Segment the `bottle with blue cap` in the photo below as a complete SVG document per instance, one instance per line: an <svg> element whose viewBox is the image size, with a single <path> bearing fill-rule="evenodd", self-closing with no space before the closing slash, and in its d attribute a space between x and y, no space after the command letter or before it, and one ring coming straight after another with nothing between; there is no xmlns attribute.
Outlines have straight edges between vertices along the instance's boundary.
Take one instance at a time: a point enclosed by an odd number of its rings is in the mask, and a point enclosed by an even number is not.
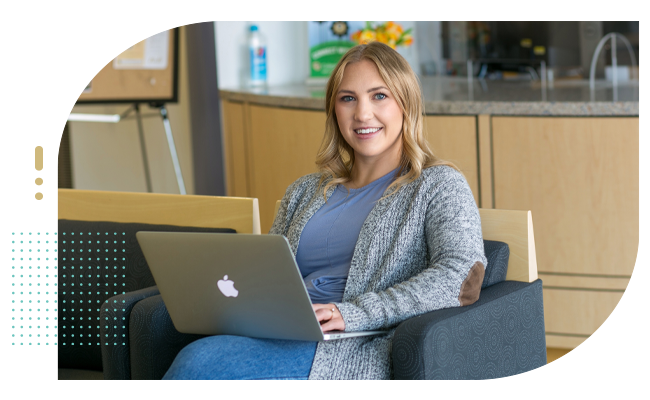
<svg viewBox="0 0 650 400"><path fill-rule="evenodd" d="M250 28L248 43L249 53L249 63L250 67L249 76L249 85L252 86L257 87L266 85L267 81L266 54L266 44L263 35L260 33L257 25L251 25Z"/></svg>

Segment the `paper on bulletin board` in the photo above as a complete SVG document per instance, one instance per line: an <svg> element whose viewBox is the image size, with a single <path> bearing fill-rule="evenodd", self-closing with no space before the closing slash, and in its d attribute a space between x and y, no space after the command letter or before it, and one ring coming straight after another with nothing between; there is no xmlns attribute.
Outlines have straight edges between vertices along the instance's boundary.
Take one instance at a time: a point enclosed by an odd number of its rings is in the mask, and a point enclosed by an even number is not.
<svg viewBox="0 0 650 400"><path fill-rule="evenodd" d="M168 63L169 41L169 31L164 31L140 42L129 48L114 59L113 64L114 69L144 69L163 70L167 68Z"/></svg>
<svg viewBox="0 0 650 400"><path fill-rule="evenodd" d="M57 49L56 66L57 92L71 90L77 91L82 90L90 90L90 40L92 21L57 21Z"/></svg>

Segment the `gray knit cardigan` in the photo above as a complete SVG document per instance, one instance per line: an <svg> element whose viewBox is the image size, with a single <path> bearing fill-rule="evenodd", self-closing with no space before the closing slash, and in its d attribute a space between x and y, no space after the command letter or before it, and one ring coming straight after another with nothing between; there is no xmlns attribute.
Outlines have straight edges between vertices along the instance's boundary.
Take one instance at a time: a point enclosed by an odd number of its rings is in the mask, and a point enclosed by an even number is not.
<svg viewBox="0 0 650 400"><path fill-rule="evenodd" d="M388 330L384 335L319 342L308 379L388 379L392 378L391 342L395 329L399 323L411 317L438 309L470 304L478 299L486 261L482 238L480 217L471 191L463 175L448 166L434 166L424 170L418 179L400 188L397 193L378 201L363 224L353 255L342 302L335 303L343 317L347 331L372 330ZM270 232L287 236L295 257L303 229L309 220L325 203L323 189L318 186L320 173L303 176L288 187ZM326 195L330 197L335 188L330 186Z"/></svg>

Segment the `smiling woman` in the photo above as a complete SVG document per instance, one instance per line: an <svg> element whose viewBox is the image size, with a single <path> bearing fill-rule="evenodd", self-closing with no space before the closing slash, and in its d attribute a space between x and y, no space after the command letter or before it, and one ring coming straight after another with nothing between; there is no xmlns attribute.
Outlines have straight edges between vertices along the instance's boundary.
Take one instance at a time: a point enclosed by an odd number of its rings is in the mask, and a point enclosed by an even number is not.
<svg viewBox="0 0 650 400"><path fill-rule="evenodd" d="M332 178L324 187L325 191L332 185L342 184L349 188L362 186L399 166L399 176L391 185L397 188L416 179L424 168L436 165L446 165L458 170L452 163L438 159L431 151L423 133L423 99L417 77L408 64L397 52L378 42L357 46L346 53L335 69L327 85L326 102L327 119L325 133L316 162L323 173L323 179Z"/></svg>
<svg viewBox="0 0 650 400"><path fill-rule="evenodd" d="M343 185L349 188L361 187L384 175L399 165L402 150L401 139L403 120L402 110L382 79L375 64L368 60L362 60L347 66L335 104L335 113L340 131L345 141L354 151L356 167L350 181Z"/></svg>
<svg viewBox="0 0 650 400"><path fill-rule="evenodd" d="M216 336L195 341L180 352L164 378L170 379L388 379L392 378L391 341L397 325L406 319L434 310L472 304L478 299L486 265L479 214L471 191L463 175L451 164L435 158L422 133L423 105L417 78L406 61L387 45L374 42L352 48L336 66L327 86L325 135L316 161L321 172L302 177L288 187L269 233L287 237L311 299L314 311L323 331L385 331L380 334L317 342L305 342Z"/></svg>

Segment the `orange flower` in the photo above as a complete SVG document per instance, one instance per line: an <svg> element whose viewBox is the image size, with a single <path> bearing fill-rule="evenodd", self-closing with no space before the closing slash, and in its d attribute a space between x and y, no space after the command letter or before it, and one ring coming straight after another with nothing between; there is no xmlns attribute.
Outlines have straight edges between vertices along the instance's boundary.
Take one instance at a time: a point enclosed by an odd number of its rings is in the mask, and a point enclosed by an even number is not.
<svg viewBox="0 0 650 400"><path fill-rule="evenodd" d="M369 24L364 28L350 35L350 39L355 42L361 44L368 43L375 40L388 45L389 46L394 49L398 46L410 46L413 42L413 38L411 34L411 29L404 31L401 25L397 24L392 21L387 22L373 27Z"/></svg>
<svg viewBox="0 0 650 400"><path fill-rule="evenodd" d="M376 36L376 40L382 43L383 43L387 44L389 41L389 39L387 35L383 32L377 32Z"/></svg>
<svg viewBox="0 0 650 400"><path fill-rule="evenodd" d="M392 21L388 21L385 25L385 29L388 34L398 39L401 35L404 29L400 26L402 25L397 24Z"/></svg>
<svg viewBox="0 0 650 400"><path fill-rule="evenodd" d="M362 44L377 40L376 39L376 33L373 31L368 30L363 30L358 41Z"/></svg>

